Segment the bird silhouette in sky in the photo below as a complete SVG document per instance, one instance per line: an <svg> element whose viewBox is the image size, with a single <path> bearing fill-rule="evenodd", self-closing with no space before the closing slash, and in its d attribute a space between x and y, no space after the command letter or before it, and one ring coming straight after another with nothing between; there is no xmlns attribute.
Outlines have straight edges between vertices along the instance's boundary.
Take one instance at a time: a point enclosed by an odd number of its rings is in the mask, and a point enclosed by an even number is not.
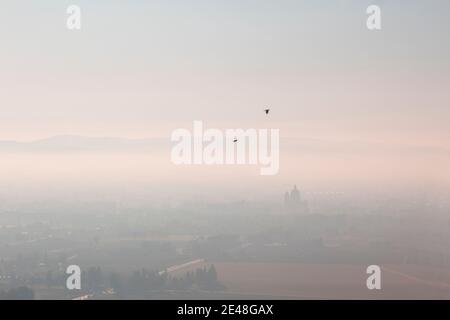
<svg viewBox="0 0 450 320"><path fill-rule="evenodd" d="M264 109L266 115L268 115L270 111L270 109Z"/></svg>

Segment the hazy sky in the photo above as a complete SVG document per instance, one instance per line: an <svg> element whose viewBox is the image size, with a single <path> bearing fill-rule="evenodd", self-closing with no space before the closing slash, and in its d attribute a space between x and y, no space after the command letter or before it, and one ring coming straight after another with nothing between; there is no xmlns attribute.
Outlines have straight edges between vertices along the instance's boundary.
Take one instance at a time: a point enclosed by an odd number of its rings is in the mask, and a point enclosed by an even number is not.
<svg viewBox="0 0 450 320"><path fill-rule="evenodd" d="M446 0L418 1L371 0L311 1L288 0L268 1L259 0L197 1L86 1L30 1L17 0L2 3L0 13L0 140L30 140L63 134L74 134L94 136L156 137L169 140L171 130L181 127L191 128L193 120L203 120L207 126L223 128L279 128L282 139L292 138L323 139L335 147L335 142L347 144L337 151L353 149L354 143L382 143L384 150L367 148L377 155L359 159L342 158L339 152L292 155L297 151L295 143L288 149L283 149L281 175L325 180L336 175L342 178L361 177L371 170L382 170L381 178L401 171L406 178L423 169L419 176L439 173L448 159L450 143L450 42L448 34L450 2ZM366 27L366 9L369 4L380 4L382 11L382 31L370 32ZM82 8L82 31L66 30L66 7L75 3ZM414 149L412 162L397 157L393 163L385 151L393 145ZM3 170L19 168L15 159L3 159ZM261 112L266 105L272 108L270 120ZM431 148L432 158L420 148ZM67 170L76 175L69 164Z"/></svg>
<svg viewBox="0 0 450 320"><path fill-rule="evenodd" d="M450 5L447 1L259 1L55 1L17 1L2 3L0 36L2 40L0 58L1 139L32 139L58 134L75 134L129 136L166 136L173 128L190 125L196 119L207 121L211 126L246 127L261 125L259 114L263 106L269 105L273 107L272 121L277 126L292 130L292 135L309 136L368 134L377 136L387 134L448 134L450 49L448 33L450 22L447 15ZM365 9L369 3L378 3L382 8L383 31L369 32L365 26ZM82 31L72 33L65 28L66 9L69 4L79 4L82 10Z"/></svg>

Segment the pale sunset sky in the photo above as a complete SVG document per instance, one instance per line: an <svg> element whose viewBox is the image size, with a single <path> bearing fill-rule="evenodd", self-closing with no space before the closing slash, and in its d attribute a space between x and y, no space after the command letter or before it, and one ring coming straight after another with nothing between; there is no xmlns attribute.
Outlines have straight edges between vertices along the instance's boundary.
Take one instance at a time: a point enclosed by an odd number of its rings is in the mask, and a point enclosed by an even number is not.
<svg viewBox="0 0 450 320"><path fill-rule="evenodd" d="M0 140L29 141L59 135L108 136L134 138L157 138L166 141L169 151L171 130L182 127L191 128L193 120L202 120L207 127L228 128L279 128L282 142L280 176L272 178L280 185L290 185L299 180L312 184L330 180L342 183L369 176L372 182L385 179L420 180L425 177L448 177L446 170L450 152L450 28L448 0L412 1L376 0L305 1L297 0L159 1L17 0L2 3L0 13ZM366 27L366 7L371 4L380 5L382 12L382 31L369 31ZM66 8L72 4L80 5L82 12L82 31L69 31L66 27ZM25 159L3 157L1 169L5 174L33 166ZM86 170L101 174L104 166L90 166L92 159L81 161L71 158L66 171L76 175L75 163ZM179 178L182 170L165 163L169 154L160 154L161 163L151 165L159 169L167 166L167 175ZM36 172L57 175L51 160L47 167L43 163ZM136 170L136 164L129 159L121 162L122 170ZM355 145L365 145L364 157L352 153ZM261 111L268 105L272 110L269 119ZM318 151L309 141L321 141ZM304 139L308 141L309 150L302 149ZM212 177L209 168L202 175ZM216 168L225 171L228 177L231 169Z"/></svg>

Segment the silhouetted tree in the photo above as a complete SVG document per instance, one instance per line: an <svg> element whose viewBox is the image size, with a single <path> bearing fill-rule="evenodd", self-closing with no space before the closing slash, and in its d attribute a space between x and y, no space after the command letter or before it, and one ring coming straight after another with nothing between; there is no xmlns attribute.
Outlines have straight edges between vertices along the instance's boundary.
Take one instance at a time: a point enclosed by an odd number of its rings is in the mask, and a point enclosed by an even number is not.
<svg viewBox="0 0 450 320"><path fill-rule="evenodd" d="M115 292L119 297L123 296L125 293L125 289L124 282L121 276L117 273L111 273L109 277L109 285Z"/></svg>
<svg viewBox="0 0 450 320"><path fill-rule="evenodd" d="M90 267L87 272L87 284L89 289L94 290L99 290L103 285L103 279L102 272L100 267Z"/></svg>
<svg viewBox="0 0 450 320"><path fill-rule="evenodd" d="M13 288L5 292L0 292L0 299L3 300L33 300L34 298L34 291L30 288L24 286L16 288Z"/></svg>

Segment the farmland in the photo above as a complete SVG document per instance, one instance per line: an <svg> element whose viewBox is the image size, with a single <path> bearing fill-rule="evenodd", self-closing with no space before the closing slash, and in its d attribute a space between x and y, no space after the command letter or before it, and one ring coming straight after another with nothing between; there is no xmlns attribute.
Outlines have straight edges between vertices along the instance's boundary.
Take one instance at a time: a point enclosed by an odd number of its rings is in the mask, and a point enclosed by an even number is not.
<svg viewBox="0 0 450 320"><path fill-rule="evenodd" d="M390 265L382 266L382 290L368 290L366 286L366 266L360 265L285 263L251 263L217 262L205 262L206 265L213 263L217 270L219 281L226 286L226 294L234 298L244 297L298 299L450 299L450 270L439 268L423 267L411 265ZM199 267L198 263L195 267Z"/></svg>

